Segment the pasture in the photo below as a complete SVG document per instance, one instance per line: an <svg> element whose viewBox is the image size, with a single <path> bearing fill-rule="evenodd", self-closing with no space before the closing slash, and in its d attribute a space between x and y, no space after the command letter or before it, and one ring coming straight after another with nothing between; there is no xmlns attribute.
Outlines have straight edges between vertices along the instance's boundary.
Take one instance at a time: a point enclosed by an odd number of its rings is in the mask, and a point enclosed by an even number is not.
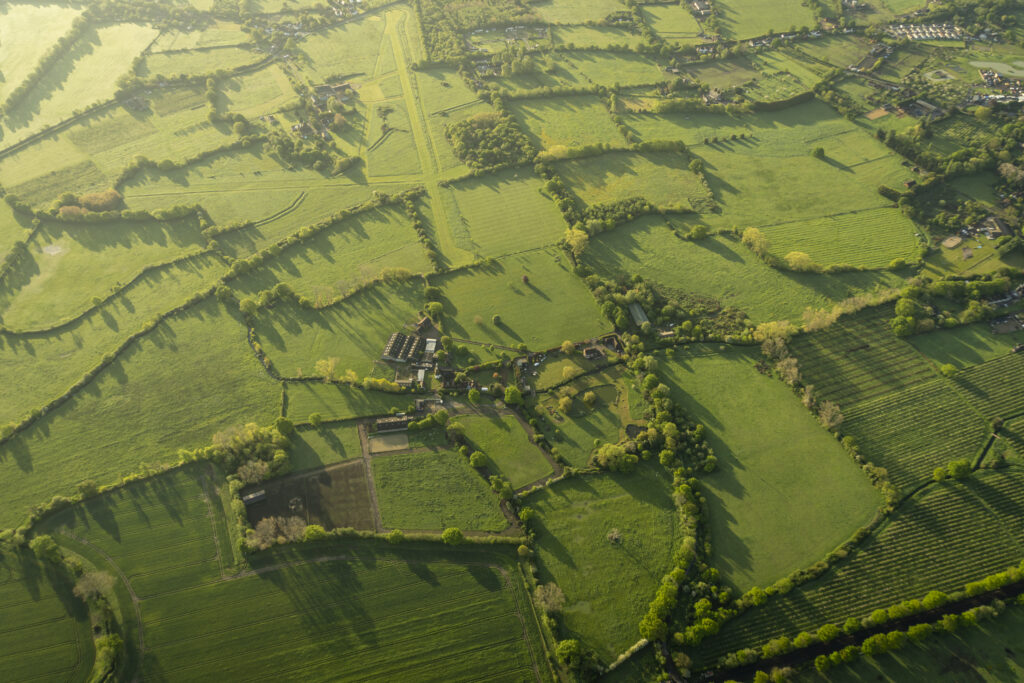
<svg viewBox="0 0 1024 683"><path fill-rule="evenodd" d="M81 9L56 5L6 4L0 11L0 44L4 44L3 69L3 78L0 82L0 102L6 99L9 92L24 82L40 59L56 39L70 31L72 23L81 13Z"/></svg>
<svg viewBox="0 0 1024 683"><path fill-rule="evenodd" d="M441 450L374 456L371 461L381 516L386 528L395 528L407 531L440 531L448 527L457 527L465 531L500 532L509 525L498 507L498 499L489 486L469 465L467 459L453 451Z"/></svg>
<svg viewBox="0 0 1024 683"><path fill-rule="evenodd" d="M327 308L309 310L292 304L280 304L261 315L254 326L256 337L274 365L282 375L292 377L318 377L314 364L319 360L337 357L337 372L342 375L351 368L360 378L371 375L390 335L419 319L422 305L422 283L414 281L371 285Z"/></svg>
<svg viewBox="0 0 1024 683"><path fill-rule="evenodd" d="M681 5L648 5L643 8L644 19L654 32L669 43L684 44L699 42L698 35L703 32L701 27L687 6Z"/></svg>
<svg viewBox="0 0 1024 683"><path fill-rule="evenodd" d="M140 77L173 77L179 75L194 75L211 74L220 69L231 70L261 61L260 55L242 47L228 46L187 51L178 51L171 53L150 53L143 60L136 72Z"/></svg>
<svg viewBox="0 0 1024 683"><path fill-rule="evenodd" d="M844 542L857 528L869 521L882 500L856 465L785 384L753 369L758 356L750 352L713 353L707 348L697 347L691 352L679 352L660 358L659 373L671 388L673 398L691 418L705 425L718 465L716 472L704 478L703 491L708 500L710 533L713 540L711 561L728 583L742 592L755 586L767 586L795 570L813 563Z"/></svg>
<svg viewBox="0 0 1024 683"><path fill-rule="evenodd" d="M605 474L570 478L527 497L525 504L536 510L537 546L541 583L556 582L566 596L560 619L566 632L594 650L602 662L609 663L639 639L637 627L664 574L673 567L672 556L677 544L678 514L671 500L670 481L659 466L644 464L633 474Z"/></svg>
<svg viewBox="0 0 1024 683"><path fill-rule="evenodd" d="M227 427L247 422L268 423L279 411L280 386L266 375L246 341L245 327L238 314L209 299L163 321L139 340L134 342L81 391L37 420L27 429L0 446L0 485L8 492L0 508L0 525L13 526L23 519L29 507L58 494L68 494L79 483L89 479L108 484L144 465L175 461L177 449L207 446L213 434ZM189 363L175 362L186 357Z"/></svg>
<svg viewBox="0 0 1024 683"><path fill-rule="evenodd" d="M671 152L639 154L624 152L617 152L589 158L562 162L555 165L556 172L582 203L587 206L614 202L634 197L643 197L660 208L668 209L677 208L688 210L703 207L711 198L710 193L698 176L689 170L689 158L684 154Z"/></svg>
<svg viewBox="0 0 1024 683"><path fill-rule="evenodd" d="M613 13L623 11L623 6L620 0L545 0L533 6L535 13L545 22L556 24L577 24L589 22L598 22Z"/></svg>
<svg viewBox="0 0 1024 683"><path fill-rule="evenodd" d="M286 382L285 387L287 398L287 416L296 423L305 423L313 413L320 415L323 420L339 420L388 414L391 409L405 410L409 404L411 399L407 396L376 391L368 391L344 385L330 384L319 382Z"/></svg>
<svg viewBox="0 0 1024 683"><path fill-rule="evenodd" d="M715 5L720 17L719 21L722 33L725 37L733 39L743 39L765 35L771 33L782 33L816 25L816 20L811 10L797 0L782 0L768 4L754 0L721 0Z"/></svg>
<svg viewBox="0 0 1024 683"><path fill-rule="evenodd" d="M5 281L0 296L4 322L13 329L45 328L87 309L94 297L104 297L113 289L130 281L148 266L160 264L203 250L206 242L195 219L186 219L172 222L154 221L123 221L76 223L47 223L31 244L28 258L23 259Z"/></svg>
<svg viewBox="0 0 1024 683"><path fill-rule="evenodd" d="M125 593L120 613L131 651L140 637L146 649L140 660L137 650L129 661L141 677L183 681L211 675L297 677L307 680L362 680L377 673L404 679L429 658L454 680L465 680L485 662L498 680L533 680L536 650L535 631L523 625L531 618L522 588L507 580L506 555L471 549L446 557L429 545L390 549L371 542L317 545L310 548L275 549L254 561L256 572L233 574L223 509L214 489L216 474L199 465L140 484L136 484L66 511L45 525L67 549L77 552L102 571L123 573L139 600L142 632ZM250 619L258 611L264 619Z"/></svg>
<svg viewBox="0 0 1024 683"><path fill-rule="evenodd" d="M638 273L667 292L698 294L746 312L755 322L788 319L797 320L807 307L831 307L835 303L881 286L891 286L899 280L890 274L865 272L824 275L788 273L784 274L765 265L738 240L730 237L713 237L694 242L679 238L671 223L656 217L646 217L602 234L591 242L582 259L598 273L607 277L625 273Z"/></svg>
<svg viewBox="0 0 1024 683"><path fill-rule="evenodd" d="M626 391L619 373L609 373L606 377L594 376L603 379L610 379L615 382L594 384L585 380L579 380L567 385L567 392L573 399L568 413L562 413L554 396L549 394L538 402L537 409L552 422L543 424L544 431L556 454L575 467L586 467L597 443L617 443L623 438L625 425L629 420ZM591 390L596 396L596 404L591 408L583 404L580 394Z"/></svg>
<svg viewBox="0 0 1024 683"><path fill-rule="evenodd" d="M493 264L481 266L444 276L430 278L430 282L441 287L444 293L444 312L441 322L442 331L453 337L488 344L512 346L524 344L532 350L542 350L556 346L566 339L585 340L610 331L610 323L601 316L599 307L584 283L574 276L567 258L554 250L538 250L506 257Z"/></svg>
<svg viewBox="0 0 1024 683"><path fill-rule="evenodd" d="M716 637L707 641L699 657L710 662L719 656L744 647L757 646L779 635L795 636L800 630L813 631L827 623L842 624L847 617L866 617L873 611L909 599L920 599L931 590L951 592L970 582L1019 564L1022 535L1018 518L1022 511L1019 469L1002 472L979 472L964 483L942 483L931 486L901 508L856 550L825 574L726 623Z"/></svg>
<svg viewBox="0 0 1024 683"><path fill-rule="evenodd" d="M6 113L2 128L4 144L9 144L26 138L69 117L69 113L109 99L115 94L117 78L127 71L128 66L158 34L157 29L133 24L118 24L85 30L66 56L60 60L37 81L18 105Z"/></svg>
<svg viewBox="0 0 1024 683"><path fill-rule="evenodd" d="M635 49L643 42L640 36L624 29L602 26L555 26L551 28L554 45L571 46L579 48L596 48L603 49L612 46L627 46Z"/></svg>
<svg viewBox="0 0 1024 683"><path fill-rule="evenodd" d="M530 441L529 436L520 423L513 415L484 415L475 416L460 416L457 421L464 427L467 440L472 444L471 449L482 451L487 457L487 467L508 479L513 487L518 489L552 474L552 468L542 451Z"/></svg>
<svg viewBox="0 0 1024 683"><path fill-rule="evenodd" d="M31 552L10 550L0 553L0 645L0 678L11 681L35 678L54 680L87 680L94 657L89 616L85 607L72 593L73 578L43 566Z"/></svg>
<svg viewBox="0 0 1024 683"><path fill-rule="evenodd" d="M313 428L302 428L294 432L290 437L291 446L289 450L289 457L293 471L310 470L362 458L362 447L357 425L353 423L332 423Z"/></svg>
<svg viewBox="0 0 1024 683"><path fill-rule="evenodd" d="M921 335L914 335L907 340L920 353L937 365L953 364L957 369L963 369L1001 358L1011 353L1014 346L1024 341L1024 333L994 334L988 323L979 323Z"/></svg>
<svg viewBox="0 0 1024 683"><path fill-rule="evenodd" d="M523 128L538 148L545 149L557 146L578 147L599 143L622 144L622 137L616 128L604 103L595 96L578 96L556 99L518 100L510 106Z"/></svg>
<svg viewBox="0 0 1024 683"><path fill-rule="evenodd" d="M285 283L297 293L322 305L344 296L356 288L379 277L384 270L402 268L414 273L430 272L432 267L403 210L395 207L384 207L345 218L297 245L287 248L261 268L234 281L235 288L247 295L272 288L279 283Z"/></svg>
<svg viewBox="0 0 1024 683"><path fill-rule="evenodd" d="M483 258L491 258L552 244L560 240L564 231L558 210L552 201L542 193L542 181L521 170L500 172L485 178L475 178L459 182L441 190L443 208L455 247Z"/></svg>
<svg viewBox="0 0 1024 683"><path fill-rule="evenodd" d="M57 329L25 330L0 334L0 371L7 380L0 390L0 423L23 418L35 406L44 405L61 394L99 363L104 355L115 350L126 338L140 330L143 325L169 306L180 305L197 292L210 286L223 270L223 264L213 256L203 255L177 264L153 270L99 307L91 307L76 319Z"/></svg>

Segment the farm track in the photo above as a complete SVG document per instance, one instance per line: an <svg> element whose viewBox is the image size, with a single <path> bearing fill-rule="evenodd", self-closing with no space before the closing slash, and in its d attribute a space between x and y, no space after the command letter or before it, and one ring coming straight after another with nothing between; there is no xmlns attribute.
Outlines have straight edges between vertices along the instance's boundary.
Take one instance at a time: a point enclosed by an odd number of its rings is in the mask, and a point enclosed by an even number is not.
<svg viewBox="0 0 1024 683"><path fill-rule="evenodd" d="M361 453L367 486L373 514L375 529L376 533L383 533L385 528L383 522L379 503L376 492L376 488L371 461L367 430L365 423L360 423L357 429L360 441Z"/></svg>

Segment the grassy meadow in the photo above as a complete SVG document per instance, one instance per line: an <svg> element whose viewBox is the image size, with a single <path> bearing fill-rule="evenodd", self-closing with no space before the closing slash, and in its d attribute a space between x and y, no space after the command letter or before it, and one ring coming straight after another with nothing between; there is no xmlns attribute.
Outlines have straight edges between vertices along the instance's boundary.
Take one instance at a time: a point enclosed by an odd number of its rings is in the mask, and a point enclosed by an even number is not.
<svg viewBox="0 0 1024 683"><path fill-rule="evenodd" d="M672 554L675 550L678 515L671 498L670 481L658 466L645 464L633 475L605 474L570 478L528 497L525 503L537 511L537 549L540 582L556 582L566 597L560 620L568 637L576 638L595 651L602 662L611 662L639 639L638 625L663 576L672 566Z"/></svg>
<svg viewBox="0 0 1024 683"><path fill-rule="evenodd" d="M126 601L119 608L129 645L129 669L148 679L193 680L211 675L297 677L307 680L363 680L370 674L405 678L427 658L446 668L446 676L463 680L484 663L499 680L522 680L532 673L535 631L522 627L527 614L522 588L505 580L506 556L471 549L447 558L432 547L388 549L373 543L320 544L314 547L274 550L254 560L255 571L235 575L224 513L215 490L216 472L199 465L111 493L50 518L45 527L66 547L100 570L124 575L116 588ZM139 625L122 580L138 595ZM246 618L258 610L263 619ZM146 652L136 651L141 637Z"/></svg>
<svg viewBox="0 0 1024 683"><path fill-rule="evenodd" d="M700 653L704 660L744 647L756 646L780 635L794 636L801 630L813 631L827 623L842 624L848 616L865 617L876 608L885 608L907 599L920 599L931 590L951 591L961 589L965 584L1020 563L1021 529L1016 517L1021 513L1020 470L1015 468L1005 472L980 472L965 483L945 483L932 485L899 510L853 553L820 577L747 612L724 625L720 633Z"/></svg>
<svg viewBox="0 0 1024 683"><path fill-rule="evenodd" d="M445 214L455 247L481 258L491 258L556 243L564 234L564 226L555 203L542 193L542 181L524 170L506 170L486 177L469 179L440 190Z"/></svg>
<svg viewBox="0 0 1024 683"><path fill-rule="evenodd" d="M698 176L688 169L689 161L687 155L676 153L656 153L640 154L617 152L594 157L557 163L555 170L573 193L586 206L613 202L641 196L660 208L680 208L686 210L704 207L711 199L711 195Z"/></svg>
<svg viewBox="0 0 1024 683"><path fill-rule="evenodd" d="M584 283L574 276L567 258L554 250L538 250L506 257L492 264L476 267L450 275L430 278L430 283L442 287L444 310L441 325L443 331L451 336L483 343L510 346L524 344L533 351L555 347L566 339L584 340L610 331L610 323L602 317L598 305Z"/></svg>
<svg viewBox="0 0 1024 683"><path fill-rule="evenodd" d="M827 275L784 273L766 266L734 237L711 237L697 242L681 239L670 223L659 217L647 217L605 233L591 242L582 260L604 276L636 272L669 292L686 292L708 297L745 312L755 321L798 319L806 307L831 308L834 303L881 286L888 287L898 283L898 277L885 273L858 272Z"/></svg>
<svg viewBox="0 0 1024 683"><path fill-rule="evenodd" d="M465 434L473 449L481 451L487 456L487 467L508 479L514 488L519 488L537 481L552 473L552 468L539 448L531 442L527 433L517 419L513 416L482 415L478 416L459 417L458 421L465 429Z"/></svg>
<svg viewBox="0 0 1024 683"><path fill-rule="evenodd" d="M545 149L557 146L577 147L599 143L622 144L622 137L612 121L611 116L603 102L595 96L579 96L557 99L520 100L513 103L512 109L523 128L538 148Z"/></svg>
<svg viewBox="0 0 1024 683"><path fill-rule="evenodd" d="M30 427L0 446L0 483L8 493L0 507L0 524L10 526L21 522L29 507L58 494L69 494L78 483L91 479L99 483L111 483L143 465L175 461L177 449L206 446L215 432L242 422L268 423L279 411L280 388L263 370L247 343L241 316L210 299L168 319L131 345L84 388L58 407L34 421Z"/></svg>
<svg viewBox="0 0 1024 683"><path fill-rule="evenodd" d="M336 358L339 375L353 369L360 378L372 375L389 336L418 321L423 303L422 282L410 281L372 285L330 307L311 310L291 304L278 305L261 315L254 327L256 337L279 373L289 377L316 377L315 365L318 360Z"/></svg>
<svg viewBox="0 0 1024 683"><path fill-rule="evenodd" d="M673 391L673 397L689 416L705 425L719 468L704 480L713 544L712 562L728 582L743 592L756 585L764 587L826 555L869 521L882 501L867 479L834 439L801 404L797 396L784 383L755 371L756 355L747 352L711 353L707 347L696 347L692 353L678 352L662 359L658 370Z"/></svg>
<svg viewBox="0 0 1024 683"><path fill-rule="evenodd" d="M8 381L0 391L0 422L21 419L37 406L44 405L61 394L99 363L105 354L112 352L126 339L168 306L181 304L197 292L209 287L223 271L223 264L213 256L203 255L177 264L153 270L137 280L132 285L97 308L90 308L73 321L59 328L16 334L0 333L0 370Z"/></svg>
<svg viewBox="0 0 1024 683"><path fill-rule="evenodd" d="M454 451L432 450L428 452L374 456L371 462L380 510L385 527L406 530L440 531L448 527L457 527L465 531L486 531L497 532L505 529L508 524L498 506L498 499L487 484L469 465L467 459Z"/></svg>

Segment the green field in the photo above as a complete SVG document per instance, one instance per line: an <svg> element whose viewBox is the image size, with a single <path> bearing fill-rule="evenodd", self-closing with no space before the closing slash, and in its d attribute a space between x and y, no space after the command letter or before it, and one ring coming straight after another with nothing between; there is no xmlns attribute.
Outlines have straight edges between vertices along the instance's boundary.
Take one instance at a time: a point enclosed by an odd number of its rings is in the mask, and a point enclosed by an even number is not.
<svg viewBox="0 0 1024 683"><path fill-rule="evenodd" d="M953 591L965 584L1019 563L1022 537L1018 519L1022 509L1019 469L1003 472L979 472L966 483L945 483L932 486L902 508L856 551L823 576L747 612L725 625L716 638L709 640L700 655L708 660L743 647L757 646L778 635L794 635L802 630L813 631L825 623L841 624L848 616L865 617L872 611L909 599L921 599L929 590Z"/></svg>
<svg viewBox="0 0 1024 683"><path fill-rule="evenodd" d="M318 360L335 357L339 359L337 366L340 374L352 368L360 378L372 373L390 335L418 319L422 301L422 284L414 280L393 284L372 285L328 308L312 310L288 304L279 305L262 315L255 326L256 337L279 372L288 377L317 376L314 366Z"/></svg>
<svg viewBox="0 0 1024 683"><path fill-rule="evenodd" d="M466 180L441 189L443 206L450 229L450 234L455 247L483 258L492 258L552 244L561 239L564 230L556 205L542 193L542 182L523 170L500 172L484 178Z"/></svg>
<svg viewBox="0 0 1024 683"><path fill-rule="evenodd" d="M744 310L755 321L786 319L797 320L806 307L831 307L833 303L871 290L877 286L892 286L897 280L894 276L880 273L844 273L833 275L782 273L766 266L736 239L719 237L694 242L682 240L664 219L653 217L640 219L592 240L583 261L605 276L635 272L671 292L695 294L716 299L724 305Z"/></svg>
<svg viewBox="0 0 1024 683"><path fill-rule="evenodd" d="M465 427L465 434L473 449L481 451L487 456L488 467L508 479L514 488L519 488L535 482L551 474L553 469L538 446L531 443L528 435L518 420L512 416L490 415L459 417L458 422Z"/></svg>
<svg viewBox="0 0 1024 683"><path fill-rule="evenodd" d="M35 65L55 40L68 32L74 19L82 13L80 9L55 5L42 5L22 4L18 5L5 5L0 12L0 41L5 47L3 62L3 80L0 84L0 101L5 100L10 91L22 83L32 72Z"/></svg>
<svg viewBox="0 0 1024 683"><path fill-rule="evenodd" d="M554 394L545 395L538 403L537 409L548 421L541 423L544 431L555 452L575 467L583 467L587 465L596 442L618 443L624 435L624 427L631 417L628 402L628 378L621 368L615 367L576 379L560 389L559 393L570 396L573 400L568 413L562 413L558 405L558 396ZM582 402L582 397L589 390L596 395L596 402L592 408ZM542 388L543 372L538 382L538 388ZM565 377L559 372L557 378L560 383ZM560 363L553 367L565 367Z"/></svg>
<svg viewBox="0 0 1024 683"><path fill-rule="evenodd" d="M567 632L595 651L603 662L610 662L639 639L637 627L664 574L672 567L672 554L676 546L677 514L671 499L669 483L658 466L645 466L632 475L607 474L596 476L578 476L559 483L527 498L526 503L538 512L537 543L541 582L556 582L566 597L561 619Z"/></svg>
<svg viewBox="0 0 1024 683"><path fill-rule="evenodd" d="M33 678L53 680L84 681L88 679L93 659L93 649L88 612L82 602L72 594L73 578L40 565L36 557L26 550L0 552L0 616L3 626L0 630L0 641L3 645L0 656L0 676L5 680L27 680Z"/></svg>
<svg viewBox="0 0 1024 683"><path fill-rule="evenodd" d="M256 572L234 574L220 499L213 490L216 474L201 467L187 469L146 484L134 485L54 517L45 524L65 547L103 571L117 573L122 619L136 671L146 679L193 680L207 676L302 678L306 680L364 680L369 674L405 678L428 657L446 670L446 679L466 680L485 662L497 680L534 680L536 641L527 624L522 589L509 582L502 554L470 550L447 558L430 547L391 550L372 543L331 544L273 551L255 560ZM133 612L125 591L129 585L139 600ZM136 642L143 642L145 650L139 663Z"/></svg>
<svg viewBox="0 0 1024 683"><path fill-rule="evenodd" d="M125 290L98 308L91 308L75 321L57 329L0 334L0 368L9 382L7 391L0 391L0 422L20 418L58 396L99 363L101 359L166 307L181 304L197 292L210 286L223 270L223 264L213 256L204 255L173 265L151 271Z"/></svg>
<svg viewBox="0 0 1024 683"><path fill-rule="evenodd" d="M1024 341L1024 335L1020 332L1008 334L994 334L988 324L980 323L923 335L916 335L908 339L915 349L937 365L951 364L960 369L999 359L1012 352L1013 347Z"/></svg>
<svg viewBox="0 0 1024 683"><path fill-rule="evenodd" d="M600 143L621 144L622 138L615 126L606 107L596 96L580 96L556 100L546 99L517 101L512 108L524 129L538 147L544 149L558 146L577 147Z"/></svg>
<svg viewBox="0 0 1024 683"><path fill-rule="evenodd" d="M574 277L566 257L553 250L538 250L507 257L490 265L485 265L448 276L434 277L430 281L443 289L445 311L441 321L442 330L450 336L490 344L513 346L524 344L533 351L555 347L566 339L583 340L598 336L610 330L610 323L601 316L597 303L583 283ZM493 319L496 314L500 318L496 324Z"/></svg>
<svg viewBox="0 0 1024 683"><path fill-rule="evenodd" d="M751 677L749 670L712 670L727 653L965 583L1019 562L1024 544L1024 392L1024 330L996 336L1002 322L950 326L979 312L978 302L930 297L937 330L900 338L891 325L898 298L945 277L1023 280L1024 250L1017 241L968 238L956 249L939 246L946 237L992 215L1019 235L1024 214L1024 121L978 70L1024 76L1023 11L960 3L955 10L919 0L641 0L205 0L78 2L11 0L0 7L0 359L0 683L62 680L623 681ZM925 648L835 671L838 679L1015 678L1014 654L957 643L954 661ZM75 578L32 558L26 542L51 533L75 564L111 575L113 622L71 593ZM663 640L640 644L640 623L670 569L679 582ZM953 21L971 35L969 43L901 40L886 25ZM91 670L111 653L91 643L107 626L124 638L113 674ZM725 621L737 597L754 586L773 589L766 602ZM618 472L606 444L641 456L634 472ZM239 429L275 428L274 444L246 442ZM935 475L959 459L972 463L965 480ZM691 644L709 614L724 618L716 634ZM1016 314L1015 305L995 307L993 319ZM783 584L826 570L787 593ZM952 667L935 675L928 655Z"/></svg>
<svg viewBox="0 0 1024 683"><path fill-rule="evenodd" d="M428 452L375 456L371 462L382 517L385 527L409 530L438 531L448 527L457 527L465 531L486 531L497 532L505 529L508 524L498 506L498 499L486 483L469 465L467 459L455 452L444 450L433 450Z"/></svg>
<svg viewBox="0 0 1024 683"><path fill-rule="evenodd" d="M714 539L712 561L729 583L743 592L755 585L766 586L826 555L870 519L881 501L868 481L833 438L815 420L785 384L754 371L755 356L749 353L713 354L706 348L661 359L660 372L673 390L673 397L689 415L707 426L719 469L705 480L705 494L710 505L710 537ZM732 387L734 391L722 392L722 386Z"/></svg>
<svg viewBox="0 0 1024 683"><path fill-rule="evenodd" d="M662 5L650 5L643 8L645 21L658 35L668 42L685 44L699 41L697 37L702 31L700 25L686 6Z"/></svg>
<svg viewBox="0 0 1024 683"><path fill-rule="evenodd" d="M934 379L937 375L934 368L914 350L918 340L939 339L931 336L914 338L915 346L894 336L887 323L892 309L884 307L877 310L844 317L827 329L791 340L790 348L797 359L804 382L814 386L817 395L846 407Z"/></svg>
<svg viewBox="0 0 1024 683"><path fill-rule="evenodd" d="M307 422L309 416L315 413L325 420L337 420L386 414L393 408L404 411L411 401L410 397L402 395L375 391L367 391L342 385L326 384L319 382L290 382L285 385L288 399L287 412L288 417L297 423Z"/></svg>
<svg viewBox="0 0 1024 683"><path fill-rule="evenodd" d="M555 45L573 45L579 48L606 48L613 45L636 47L642 43L642 37L623 29L600 26L558 26L552 28Z"/></svg>
<svg viewBox="0 0 1024 683"><path fill-rule="evenodd" d="M334 424L298 431L291 438L291 446L289 457L294 471L319 468L325 466L362 457L361 445L357 427L353 424Z"/></svg>
<svg viewBox="0 0 1024 683"><path fill-rule="evenodd" d="M687 210L704 206L710 199L710 194L698 176L688 169L689 160L686 155L677 153L650 153L643 155L628 153L613 153L584 159L561 162L555 166L556 171L570 189L587 206L618 201L634 197L643 197L658 207L666 208L679 207Z"/></svg>
<svg viewBox="0 0 1024 683"><path fill-rule="evenodd" d="M246 342L244 326L238 316L210 299L168 319L125 350L86 387L56 409L37 419L27 430L0 446L0 483L8 493L0 507L0 524L11 526L23 519L29 507L51 498L55 494L68 494L78 483L90 479L109 484L144 465L175 461L178 448L206 446L214 433L232 425L249 422L266 423L278 412L279 386L266 375ZM187 357L185 367L174 362ZM222 395L233 397L225 402Z"/></svg>
<svg viewBox="0 0 1024 683"><path fill-rule="evenodd" d="M867 268L884 268L895 258L915 258L919 244L914 223L895 208L875 208L848 213L768 226L763 230L780 256L795 250L807 253L816 262L822 265L845 264Z"/></svg>
<svg viewBox="0 0 1024 683"><path fill-rule="evenodd" d="M7 113L2 128L4 144L8 144L25 138L67 118L70 112L110 99L116 91L116 79L125 72L132 59L141 53L158 34L158 30L145 26L123 23L86 30L64 58L35 84L17 107Z"/></svg>
<svg viewBox="0 0 1024 683"><path fill-rule="evenodd" d="M718 0L715 5L720 15L720 22L723 34L728 38L741 39L765 35L771 32L780 33L789 31L793 28L810 27L816 25L816 20L811 10L797 0L779 0L769 4L755 0Z"/></svg>
<svg viewBox="0 0 1024 683"><path fill-rule="evenodd" d="M844 409L843 432L853 436L868 460L888 470L893 485L907 490L929 479L935 468L957 459L973 460L985 443L990 431L981 415L971 409L947 379L935 379Z"/></svg>
<svg viewBox="0 0 1024 683"><path fill-rule="evenodd" d="M295 292L320 304L325 304L380 276L381 272L390 269L403 268L415 273L429 272L432 268L407 217L400 208L385 207L346 218L298 245L285 249L265 266L237 280L235 287L248 295L272 288L279 283L286 283Z"/></svg>
<svg viewBox="0 0 1024 683"><path fill-rule="evenodd" d="M544 21L557 24L577 24L591 21L596 22L615 12L622 11L624 7L620 0L545 0L534 5L534 10Z"/></svg>
<svg viewBox="0 0 1024 683"><path fill-rule="evenodd" d="M104 297L114 289L130 281L148 266L161 264L202 250L206 243L195 220L170 222L147 221L74 224L47 224L32 242L28 258L22 260L0 290L0 303L5 324L14 329L36 329L48 327L80 313L89 307L94 297Z"/></svg>

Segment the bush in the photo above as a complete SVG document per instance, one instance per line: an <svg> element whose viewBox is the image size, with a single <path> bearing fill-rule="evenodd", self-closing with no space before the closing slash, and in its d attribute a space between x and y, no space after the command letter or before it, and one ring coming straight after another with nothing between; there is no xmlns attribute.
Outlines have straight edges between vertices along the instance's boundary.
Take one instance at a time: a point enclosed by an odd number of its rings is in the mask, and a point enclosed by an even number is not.
<svg viewBox="0 0 1024 683"><path fill-rule="evenodd" d="M458 527L449 527L444 530L441 536L442 541L446 544L451 545L457 545L462 543L466 540L463 533Z"/></svg>

